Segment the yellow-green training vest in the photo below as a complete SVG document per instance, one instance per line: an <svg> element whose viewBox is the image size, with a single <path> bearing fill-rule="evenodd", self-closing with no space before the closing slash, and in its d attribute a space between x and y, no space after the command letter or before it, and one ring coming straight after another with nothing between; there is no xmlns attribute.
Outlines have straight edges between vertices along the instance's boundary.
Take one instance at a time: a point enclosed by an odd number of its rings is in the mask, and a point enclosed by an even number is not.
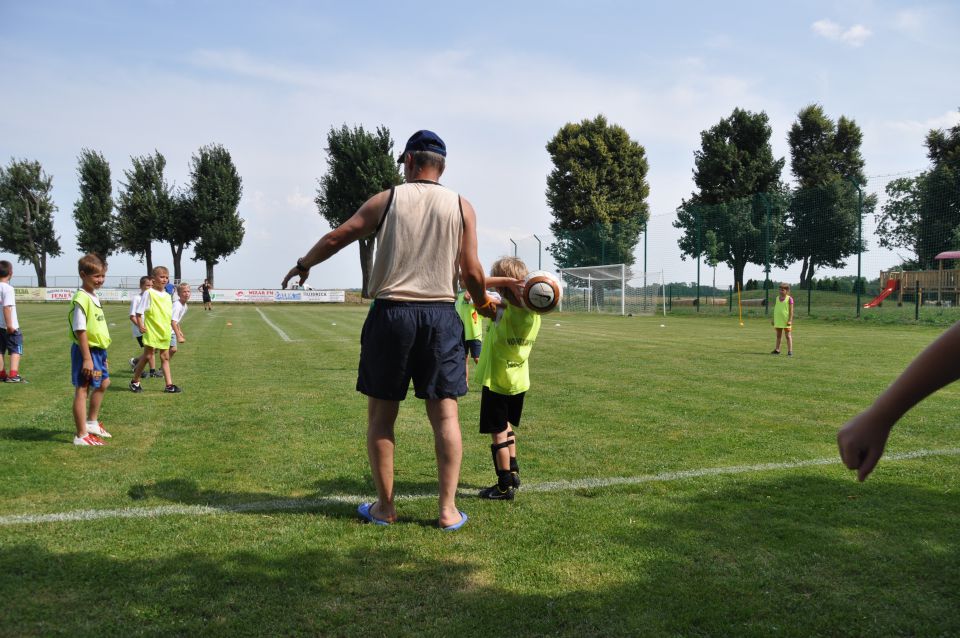
<svg viewBox="0 0 960 638"><path fill-rule="evenodd" d="M172 309L172 297L165 292L161 292L151 288L146 291L150 296L150 306L143 315L146 331L143 337L143 344L160 350L166 350L170 348Z"/></svg>
<svg viewBox="0 0 960 638"><path fill-rule="evenodd" d="M465 299L466 292L462 291L458 296L455 305L464 326L465 341L478 340L482 338L482 328L479 316L472 302Z"/></svg>
<svg viewBox="0 0 960 638"><path fill-rule="evenodd" d="M785 299L781 302L779 294L775 298L776 302L774 308L774 327L779 328L787 328L790 314L790 307L792 299L791 295L787 295Z"/></svg>
<svg viewBox="0 0 960 638"><path fill-rule="evenodd" d="M92 297L82 289L78 289L72 298L68 315L68 324L70 328L73 342L79 344L79 340L73 330L73 316L75 308L79 306L86 318L86 330L88 345L92 348L107 349L111 342L108 326L102 308L97 306Z"/></svg>
<svg viewBox="0 0 960 638"><path fill-rule="evenodd" d="M482 385L499 394L508 395L515 395L528 391L530 386L528 359L538 334L541 323L540 315L525 309L508 304L505 308L500 320L491 324L484 337L477 373Z"/></svg>

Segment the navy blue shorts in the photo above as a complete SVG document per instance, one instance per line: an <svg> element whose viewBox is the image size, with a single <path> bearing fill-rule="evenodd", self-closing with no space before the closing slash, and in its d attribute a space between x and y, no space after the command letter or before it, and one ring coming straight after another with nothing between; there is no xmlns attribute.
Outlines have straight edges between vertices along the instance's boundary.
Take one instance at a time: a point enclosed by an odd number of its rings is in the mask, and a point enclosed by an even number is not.
<svg viewBox="0 0 960 638"><path fill-rule="evenodd" d="M89 381L85 381L81 375L82 363L83 358L80 348L77 344L72 344L71 353L71 376L72 384L76 387L91 387L95 389L100 388L104 380L109 378L107 358L107 350L93 347L89 348L93 365L93 373L92 377Z"/></svg>
<svg viewBox="0 0 960 638"><path fill-rule="evenodd" d="M476 340L466 340L464 343L465 349L470 356L475 360L479 359L481 352L482 341L478 339Z"/></svg>
<svg viewBox="0 0 960 638"><path fill-rule="evenodd" d="M490 434L504 432L507 428L508 423L515 427L519 426L523 409L525 393L520 393L516 395L505 395L494 392L485 385L482 389L480 412L480 434Z"/></svg>
<svg viewBox="0 0 960 638"><path fill-rule="evenodd" d="M452 303L414 302L399 302L377 299L372 305L364 324L361 335L361 352L356 390L370 397L393 401L404 401L412 379L416 397L422 399L443 399L464 396L467 392L463 325Z"/></svg>
<svg viewBox="0 0 960 638"><path fill-rule="evenodd" d="M7 354L23 355L23 337L21 332L18 328L13 334L7 332L6 328L0 329L0 355Z"/></svg>

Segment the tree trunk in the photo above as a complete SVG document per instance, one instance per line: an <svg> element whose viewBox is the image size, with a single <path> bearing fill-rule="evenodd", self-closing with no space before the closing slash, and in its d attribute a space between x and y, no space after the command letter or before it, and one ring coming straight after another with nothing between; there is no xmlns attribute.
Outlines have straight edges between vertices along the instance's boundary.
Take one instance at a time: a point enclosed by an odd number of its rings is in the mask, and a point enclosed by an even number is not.
<svg viewBox="0 0 960 638"><path fill-rule="evenodd" d="M171 242L170 245L173 263L174 272L172 281L179 282L182 276L181 261L182 253L184 249L184 245L182 244L178 246Z"/></svg>
<svg viewBox="0 0 960 638"><path fill-rule="evenodd" d="M145 249L144 254L147 270L147 275L152 276L153 267L151 246L152 245L148 244Z"/></svg>
<svg viewBox="0 0 960 638"><path fill-rule="evenodd" d="M207 260L205 261L206 267L206 278L212 288L214 285L214 265L218 262L214 261Z"/></svg>
<svg viewBox="0 0 960 638"><path fill-rule="evenodd" d="M362 298L369 298L368 284L373 265L374 249L375 237L360 239L358 243L360 254L362 277L362 283L361 294Z"/></svg>
<svg viewBox="0 0 960 638"><path fill-rule="evenodd" d="M38 261L36 268L38 279L38 287L47 287L46 276L46 253L43 253Z"/></svg>
<svg viewBox="0 0 960 638"><path fill-rule="evenodd" d="M743 275L745 267L745 263L739 262L734 262L733 266L735 282L735 286L739 286L739 288L742 292L744 289Z"/></svg>
<svg viewBox="0 0 960 638"><path fill-rule="evenodd" d="M808 273L808 268L810 267L809 258L808 256L804 256L802 263L802 267L800 277L800 287L803 288L805 283L810 277L810 273Z"/></svg>

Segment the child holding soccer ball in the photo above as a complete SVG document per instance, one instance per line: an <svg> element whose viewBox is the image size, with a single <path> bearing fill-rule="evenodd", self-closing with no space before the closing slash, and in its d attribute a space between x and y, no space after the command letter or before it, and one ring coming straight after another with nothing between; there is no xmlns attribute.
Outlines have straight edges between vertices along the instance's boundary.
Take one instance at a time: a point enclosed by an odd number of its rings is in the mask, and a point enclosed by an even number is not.
<svg viewBox="0 0 960 638"><path fill-rule="evenodd" d="M486 279L487 287L496 287L501 297L496 316L484 337L476 377L481 380L482 390L480 416L480 432L492 435L491 448L498 483L478 493L481 498L497 500L511 500L520 484L514 429L520 424L525 394L530 387L529 368L529 357L541 324L540 315L524 307L521 301L524 282L528 270L523 261L515 257L502 257L491 266L491 276Z"/></svg>

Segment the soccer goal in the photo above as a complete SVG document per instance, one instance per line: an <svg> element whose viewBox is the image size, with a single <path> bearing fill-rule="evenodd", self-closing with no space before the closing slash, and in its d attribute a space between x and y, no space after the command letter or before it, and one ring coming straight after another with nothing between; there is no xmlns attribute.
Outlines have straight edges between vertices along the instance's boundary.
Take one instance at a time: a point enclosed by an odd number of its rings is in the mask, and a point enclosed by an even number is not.
<svg viewBox="0 0 960 638"><path fill-rule="evenodd" d="M663 272L634 273L625 263L599 266L566 268L559 270L563 293L558 310L562 312L591 312L627 315L651 315L661 313L666 314Z"/></svg>

